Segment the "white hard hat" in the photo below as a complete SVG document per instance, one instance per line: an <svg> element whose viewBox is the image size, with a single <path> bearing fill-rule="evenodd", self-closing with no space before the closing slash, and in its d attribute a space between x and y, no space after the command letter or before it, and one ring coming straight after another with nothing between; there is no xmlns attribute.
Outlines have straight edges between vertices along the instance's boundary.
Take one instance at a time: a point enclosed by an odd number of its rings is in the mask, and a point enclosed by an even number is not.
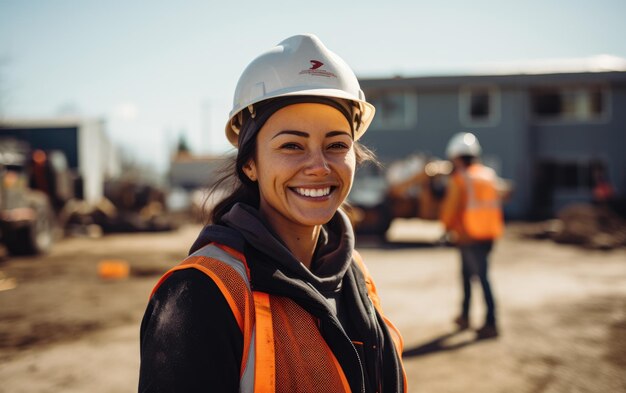
<svg viewBox="0 0 626 393"><path fill-rule="evenodd" d="M356 108L352 112L358 116L354 125L354 140L359 139L372 121L375 111L374 106L365 101L365 96L353 71L339 56L327 49L315 35L307 34L289 37L256 58L247 66L240 77L234 94L233 105L226 128L226 137L236 147L241 124L241 112L247 108L254 114L254 104L273 98L289 96L318 96L343 99L353 102Z"/></svg>
<svg viewBox="0 0 626 393"><path fill-rule="evenodd" d="M462 132L454 135L450 140L446 150L446 154L450 160L451 159L462 156L469 156L476 157L480 156L482 150L478 140L474 134L466 132Z"/></svg>

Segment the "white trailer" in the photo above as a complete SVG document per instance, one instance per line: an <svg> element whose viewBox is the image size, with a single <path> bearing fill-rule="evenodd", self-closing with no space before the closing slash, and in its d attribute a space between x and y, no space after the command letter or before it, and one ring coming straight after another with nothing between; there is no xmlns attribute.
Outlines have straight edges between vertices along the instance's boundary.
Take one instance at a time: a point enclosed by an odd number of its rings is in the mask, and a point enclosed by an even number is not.
<svg viewBox="0 0 626 393"><path fill-rule="evenodd" d="M51 150L61 150L66 156L70 169L75 171L80 177L79 188L76 192L87 204L96 204L102 200L104 193L104 183L106 179L118 177L121 171L121 167L118 153L110 141L105 131L105 122L101 119L73 117L69 118L23 119L6 119L0 120L0 138L13 138L27 142L32 149Z"/></svg>

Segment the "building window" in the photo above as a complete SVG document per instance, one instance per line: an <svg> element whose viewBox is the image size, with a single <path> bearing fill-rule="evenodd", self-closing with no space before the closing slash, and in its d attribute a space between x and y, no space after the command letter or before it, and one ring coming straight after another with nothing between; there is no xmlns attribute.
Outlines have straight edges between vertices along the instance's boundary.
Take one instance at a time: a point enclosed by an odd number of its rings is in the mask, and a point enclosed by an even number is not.
<svg viewBox="0 0 626 393"><path fill-rule="evenodd" d="M541 174L550 185L554 189L578 191L591 189L593 185L592 170L592 162L588 161L555 161L547 160L540 163L540 168Z"/></svg>
<svg viewBox="0 0 626 393"><path fill-rule="evenodd" d="M599 158L582 159L549 159L539 160L536 164L534 172L532 190L532 215L536 218L546 218L553 217L555 212L567 205L576 202L605 201L611 197L613 191L608 174L606 161Z"/></svg>
<svg viewBox="0 0 626 393"><path fill-rule="evenodd" d="M494 86L465 86L461 87L459 96L460 100L460 119L462 124L469 127L484 126L496 126L500 119L500 96L499 89Z"/></svg>
<svg viewBox="0 0 626 393"><path fill-rule="evenodd" d="M608 88L601 86L584 86L582 87L540 87L531 89L530 94L530 105L533 117L537 120L564 122L582 122L604 120L608 114Z"/></svg>
<svg viewBox="0 0 626 393"><path fill-rule="evenodd" d="M371 126L372 129L388 130L391 129L408 129L414 127L417 122L417 98L415 93L411 92L403 92L381 91L379 92L372 92L368 94L367 98L370 103L374 105L376 109L376 113Z"/></svg>

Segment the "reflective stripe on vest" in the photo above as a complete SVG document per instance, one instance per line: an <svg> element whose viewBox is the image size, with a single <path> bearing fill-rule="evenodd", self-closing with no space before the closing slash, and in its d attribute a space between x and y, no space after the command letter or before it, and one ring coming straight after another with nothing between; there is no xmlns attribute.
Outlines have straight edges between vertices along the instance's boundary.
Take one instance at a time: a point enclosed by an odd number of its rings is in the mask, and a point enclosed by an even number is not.
<svg viewBox="0 0 626 393"><path fill-rule="evenodd" d="M221 291L231 310L243 335L243 349L240 380L240 392L247 393L254 393L255 366L255 350L254 309L248 271L244 256L235 250L222 245L211 243L190 255L177 266L171 269L161 278L152 291L152 295L165 280L175 271L184 269L193 268L197 269L208 275ZM236 285L240 286L238 291Z"/></svg>
<svg viewBox="0 0 626 393"><path fill-rule="evenodd" d="M253 389L255 377L255 354L256 347L255 342L256 336L254 327L249 319L244 315L244 321L242 331L244 340L242 362L245 360L245 364L242 364L242 371L240 378L240 392L244 393L254 393ZM235 270L240 276L245 284L249 292L251 292L248 269L242 254L238 255L238 258L230 254L236 254L235 250L217 246L214 242L189 255L190 257L197 256L201 256L218 260Z"/></svg>
<svg viewBox="0 0 626 393"><path fill-rule="evenodd" d="M474 164L464 171L458 171L463 180L467 197L465 209L463 213L463 225L469 236L478 240L488 240L497 238L502 234L503 228L503 223L501 205L495 183L497 179L495 173L489 168L479 165Z"/></svg>
<svg viewBox="0 0 626 393"><path fill-rule="evenodd" d="M256 349L259 356L254 366L256 375L259 381L263 381L266 383L255 383L255 393L271 393L275 392L276 379L274 353L275 353L272 321L270 303L270 299L269 294L253 291L256 318L255 331L258 335L256 342Z"/></svg>

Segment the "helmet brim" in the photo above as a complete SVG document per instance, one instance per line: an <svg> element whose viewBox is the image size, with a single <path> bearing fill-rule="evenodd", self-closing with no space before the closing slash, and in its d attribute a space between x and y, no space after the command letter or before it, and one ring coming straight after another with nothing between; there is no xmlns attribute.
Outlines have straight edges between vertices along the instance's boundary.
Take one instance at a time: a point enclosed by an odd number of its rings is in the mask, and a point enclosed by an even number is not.
<svg viewBox="0 0 626 393"><path fill-rule="evenodd" d="M228 141L235 147L238 147L238 138L239 130L233 125L233 121L242 110L246 109L249 105L254 105L266 100L280 97L299 96L316 96L342 99L354 102L359 107L360 113L360 123L355 130L354 139L356 141L365 133L372 121L375 113L375 107L366 101L354 97L353 95L341 90L324 88L318 89L295 89L290 89L279 90L271 94L263 96L262 99L252 101L241 105L231 111L225 130Z"/></svg>

